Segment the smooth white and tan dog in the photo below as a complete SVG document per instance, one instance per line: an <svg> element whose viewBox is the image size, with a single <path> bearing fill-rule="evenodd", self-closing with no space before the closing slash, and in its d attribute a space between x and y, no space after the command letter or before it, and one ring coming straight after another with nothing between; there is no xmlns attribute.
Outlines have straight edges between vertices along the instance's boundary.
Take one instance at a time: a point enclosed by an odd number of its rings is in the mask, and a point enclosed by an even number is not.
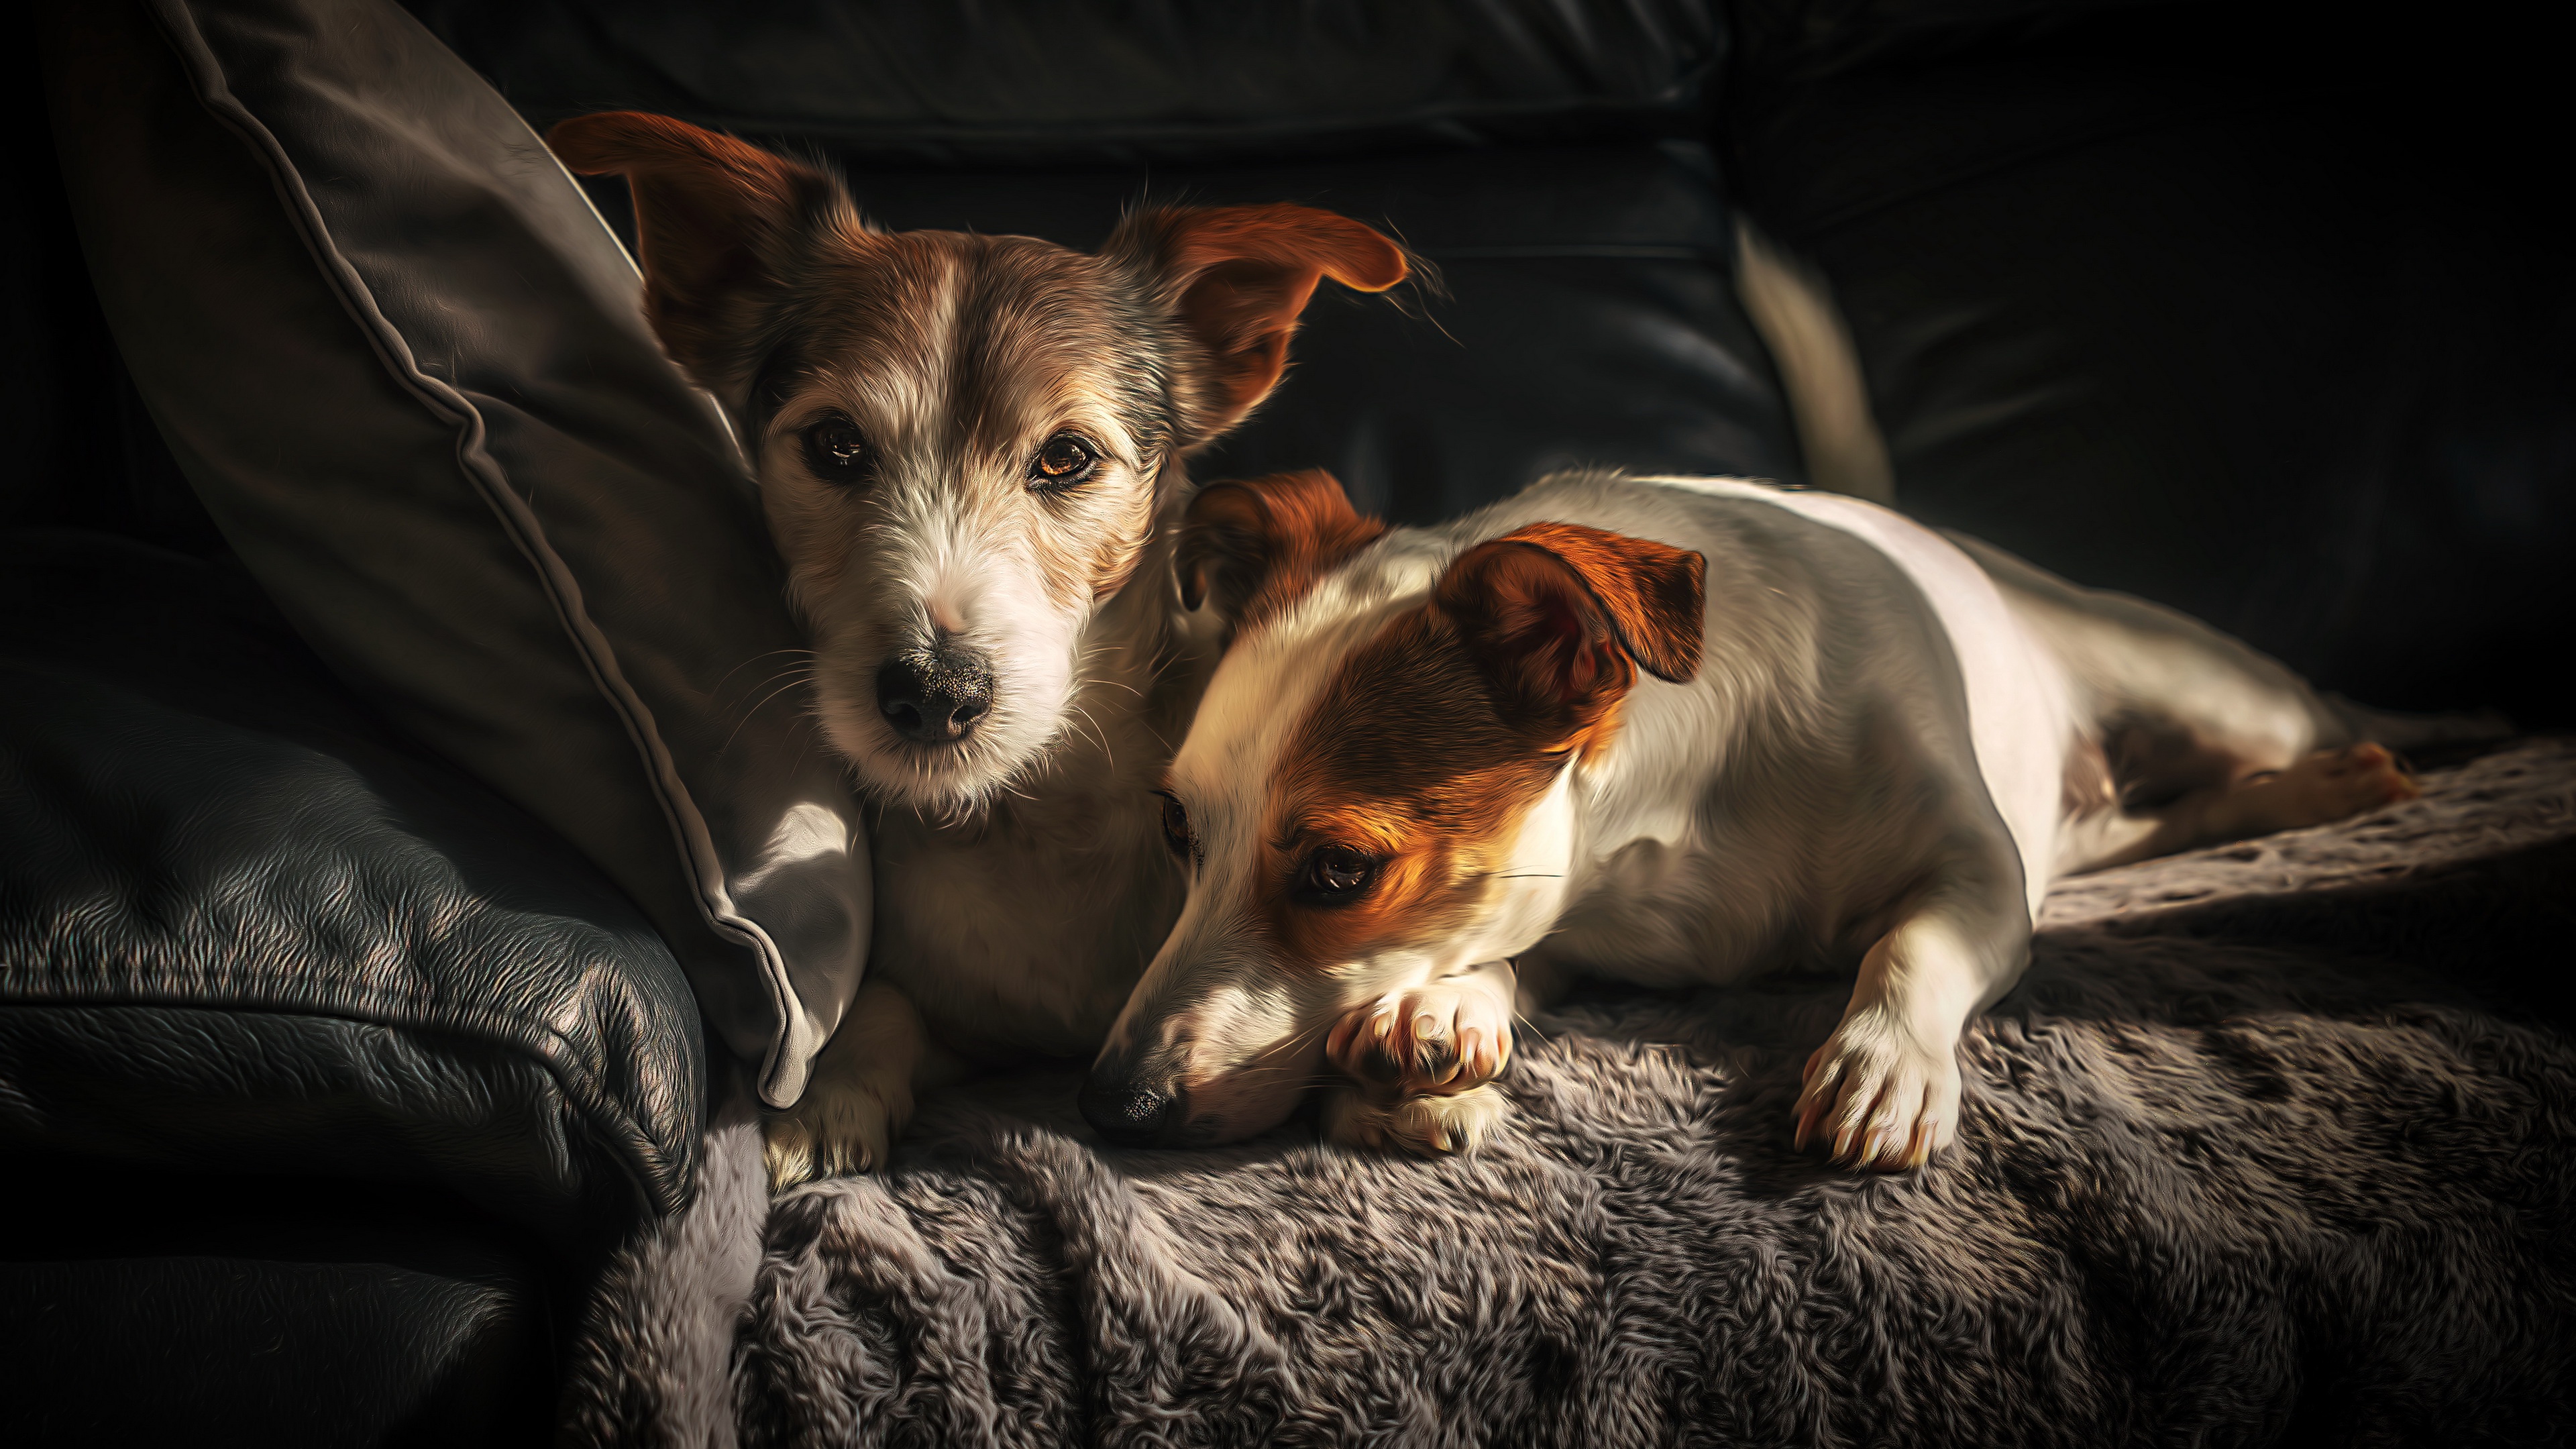
<svg viewBox="0 0 2576 1449"><path fill-rule="evenodd" d="M623 174L633 190L648 318L669 354L723 405L753 461L769 525L815 643L809 664L779 682L809 685L827 734L871 793L878 910L867 985L818 1063L803 1101L768 1121L769 1168L778 1184L881 1164L910 1111L916 1081L975 1059L1092 1055L1179 908L1184 883L1162 849L1155 786L1206 676L1182 622L1169 562L1175 521L1190 492L1182 459L1243 419L1279 382L1299 314L1322 280L1379 292L1407 277L1407 254L1365 225L1303 206L1160 208L1133 212L1095 255L1026 237L878 230L825 171L665 117L616 112L564 121L547 139L573 171Z"/></svg>
<svg viewBox="0 0 2576 1449"><path fill-rule="evenodd" d="M2321 697L2284 667L2190 619L2129 598L2083 591L1973 541L1945 537L1860 500L1739 481L1574 473L1442 527L1388 531L1354 514L1330 477L1309 473L1203 490L1178 555L1185 591L1225 617L1231 640L1166 781L1166 837L1190 877L1186 905L1097 1058L1084 1107L1103 1132L1126 1143L1201 1144L1238 1138L1278 1123L1330 1062L1360 1080L1327 1107L1333 1135L1434 1150L1471 1144L1501 1108L1489 1081L1508 1059L1516 990L1541 996L1576 972L1656 986L1730 982L1775 965L1858 967L1842 1022L1808 1061L1795 1136L1823 1135L1840 1161L1884 1169L1919 1164L1953 1138L1960 1115L1959 1035L2024 970L2036 907L2055 876L2196 845L2337 819L2414 793L2388 749L2359 739L2365 717Z"/></svg>

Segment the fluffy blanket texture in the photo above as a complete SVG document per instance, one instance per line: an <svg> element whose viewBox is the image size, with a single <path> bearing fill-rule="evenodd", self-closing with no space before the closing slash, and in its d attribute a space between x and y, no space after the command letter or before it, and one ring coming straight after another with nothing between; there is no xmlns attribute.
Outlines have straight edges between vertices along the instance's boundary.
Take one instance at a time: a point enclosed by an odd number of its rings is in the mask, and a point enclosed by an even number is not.
<svg viewBox="0 0 2576 1449"><path fill-rule="evenodd" d="M2576 912L2576 742L2532 742L2429 775L2427 797L2362 819L2069 881L2051 896L2029 976L1966 1040L1967 1105L1957 1148L1912 1176L1855 1177L1789 1149L1799 1063L1835 1020L1847 983L1808 977L1685 996L1593 993L1538 1021L1506 1078L1516 1116L1479 1155L1437 1163L1335 1150L1302 1125L1216 1152L1108 1151L1080 1124L1068 1071L989 1081L927 1099L890 1172L797 1190L760 1212L755 1138L742 1122L719 1125L699 1205L623 1262L592 1323L571 1410L575 1439L679 1444L1128 1445L2162 1444L2555 1442L2576 1410L2576 1047L2566 1006Z"/></svg>

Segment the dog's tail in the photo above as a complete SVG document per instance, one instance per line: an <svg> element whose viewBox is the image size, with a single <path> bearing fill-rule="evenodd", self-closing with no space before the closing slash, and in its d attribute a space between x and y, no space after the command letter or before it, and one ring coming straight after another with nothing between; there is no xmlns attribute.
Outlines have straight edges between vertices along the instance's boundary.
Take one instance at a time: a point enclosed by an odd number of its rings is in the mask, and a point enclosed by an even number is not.
<svg viewBox="0 0 2576 1449"><path fill-rule="evenodd" d="M1872 415L1856 348L1823 276L1774 244L1739 213L1736 226L1738 295L1757 332L1774 357L1811 485L1890 506L1896 499L1887 446Z"/></svg>

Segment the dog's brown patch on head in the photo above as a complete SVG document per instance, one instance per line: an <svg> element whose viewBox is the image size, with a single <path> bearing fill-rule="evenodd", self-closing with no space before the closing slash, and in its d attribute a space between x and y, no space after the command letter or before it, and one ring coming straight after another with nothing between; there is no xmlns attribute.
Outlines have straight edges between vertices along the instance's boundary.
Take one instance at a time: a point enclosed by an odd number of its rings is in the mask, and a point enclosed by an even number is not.
<svg viewBox="0 0 2576 1449"><path fill-rule="evenodd" d="M975 252L956 289L952 327L951 396L969 472L1007 481L1018 490L1011 503L1038 500L1029 545L1050 596L1065 606L1107 597L1125 584L1152 535L1163 468L1174 442L1162 381L1168 365L1169 341L1124 274L1109 262L1031 238L958 238ZM1061 434L1112 455L1141 486L1115 490L1087 487L1032 492L1033 453Z"/></svg>
<svg viewBox="0 0 2576 1449"><path fill-rule="evenodd" d="M1173 437L1160 377L1169 340L1122 270L1100 259L1035 239L916 231L819 239L777 284L766 308L765 344L737 413L755 435L775 419L797 428L826 412L847 416L897 478L940 490L973 537L1017 539L1053 602L1069 609L1112 594L1126 582L1151 539ZM836 575L886 497L819 489L772 491L771 505L795 515L782 530L781 546L816 576ZM1059 434L1073 436L1119 468L1125 483L1044 491L1031 478L1034 456Z"/></svg>
<svg viewBox="0 0 2576 1449"><path fill-rule="evenodd" d="M1571 760L1603 747L1639 668L1677 683L1693 677L1699 661L1704 560L1697 553L1576 525L1539 524L1468 549L1447 568L1430 601L1391 620L1344 659L1275 765L1263 830L1264 859L1252 878L1256 912L1293 959L1323 966L1402 942L1454 934L1491 895L1518 824ZM1322 870L1361 858L1371 862L1370 885L1339 902L1312 889Z"/></svg>
<svg viewBox="0 0 2576 1449"><path fill-rule="evenodd" d="M1357 514L1339 481L1324 470L1306 470L1249 480L1216 482L1203 487L1188 507L1175 559L1183 606L1193 610L1210 603L1226 621L1229 637L1279 614L1310 591L1319 580L1387 530L1382 520Z"/></svg>
<svg viewBox="0 0 2576 1449"><path fill-rule="evenodd" d="M1483 900L1512 828L1564 765L1563 752L1498 707L1454 622L1428 605L1399 615L1344 660L1275 764L1262 835L1263 861L1252 877L1259 913L1291 959L1325 966L1400 941L1432 938L1457 929ZM1345 904L1317 896L1313 878L1335 852L1350 852L1371 862L1371 882Z"/></svg>

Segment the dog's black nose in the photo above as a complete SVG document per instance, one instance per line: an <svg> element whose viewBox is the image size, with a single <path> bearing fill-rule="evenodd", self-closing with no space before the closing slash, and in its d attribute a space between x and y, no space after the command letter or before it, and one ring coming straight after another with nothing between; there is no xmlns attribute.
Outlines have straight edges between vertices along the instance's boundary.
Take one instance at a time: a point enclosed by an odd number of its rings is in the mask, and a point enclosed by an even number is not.
<svg viewBox="0 0 2576 1449"><path fill-rule="evenodd" d="M1078 1099L1083 1116L1104 1138L1117 1145L1135 1147L1156 1145L1166 1126L1177 1118L1175 1095L1139 1082L1095 1076L1086 1081Z"/></svg>
<svg viewBox="0 0 2576 1449"><path fill-rule="evenodd" d="M945 638L932 647L897 656L881 666L876 683L879 708L893 729L905 738L925 743L951 743L970 736L990 709L993 680L989 657Z"/></svg>

